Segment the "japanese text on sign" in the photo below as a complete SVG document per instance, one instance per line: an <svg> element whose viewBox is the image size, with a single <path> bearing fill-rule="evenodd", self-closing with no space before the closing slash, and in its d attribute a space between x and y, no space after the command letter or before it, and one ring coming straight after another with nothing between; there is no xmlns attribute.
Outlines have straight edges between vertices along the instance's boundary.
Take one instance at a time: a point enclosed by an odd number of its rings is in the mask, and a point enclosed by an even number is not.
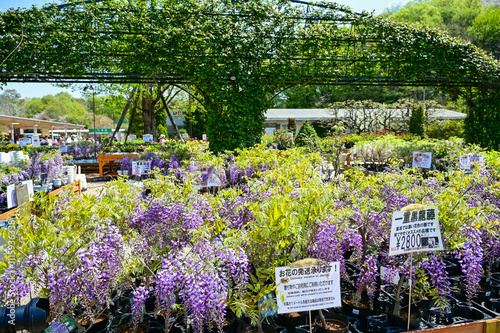
<svg viewBox="0 0 500 333"><path fill-rule="evenodd" d="M413 158L412 167L425 168L429 169L431 168L432 158L432 153L430 152L413 152Z"/></svg>
<svg viewBox="0 0 500 333"><path fill-rule="evenodd" d="M389 255L396 255L406 253L424 251L430 251L443 250L443 246L440 231L438 219L437 207L429 207L428 209L409 212L394 212L391 230Z"/></svg>
<svg viewBox="0 0 500 333"><path fill-rule="evenodd" d="M327 264L319 266L294 268L286 267L280 267L276 268L275 272L278 309L278 313L285 313L315 310L341 306L340 289L340 271L338 262L332 262Z"/></svg>
<svg viewBox="0 0 500 333"><path fill-rule="evenodd" d="M140 176L146 173L148 169L148 162L146 161L133 161L132 164L132 175L139 176Z"/></svg>

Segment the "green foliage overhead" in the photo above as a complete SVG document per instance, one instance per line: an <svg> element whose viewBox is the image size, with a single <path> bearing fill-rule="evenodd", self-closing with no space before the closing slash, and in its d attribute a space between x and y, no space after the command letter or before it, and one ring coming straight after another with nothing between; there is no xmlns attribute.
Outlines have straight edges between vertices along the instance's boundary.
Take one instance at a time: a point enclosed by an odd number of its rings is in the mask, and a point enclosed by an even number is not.
<svg viewBox="0 0 500 333"><path fill-rule="evenodd" d="M485 83L494 90L500 79L500 63L471 44L425 26L404 24L364 14L360 15L343 6L331 3L320 6L299 6L284 0L254 0L241 2L184 0L164 1L111 0L84 4L13 10L2 13L0 17L0 58L5 59L20 41L23 32L25 37L16 52L5 61L0 76L1 82L33 73L65 81L92 80L107 82L189 83L197 90L207 111L207 126L211 150L216 151L252 146L260 141L265 111L270 105L270 97L285 87L295 84L341 84L354 81L358 84L407 83L416 85L424 83L448 86L476 86ZM145 126L151 131L150 117L144 117ZM112 73L95 76L91 73Z"/></svg>

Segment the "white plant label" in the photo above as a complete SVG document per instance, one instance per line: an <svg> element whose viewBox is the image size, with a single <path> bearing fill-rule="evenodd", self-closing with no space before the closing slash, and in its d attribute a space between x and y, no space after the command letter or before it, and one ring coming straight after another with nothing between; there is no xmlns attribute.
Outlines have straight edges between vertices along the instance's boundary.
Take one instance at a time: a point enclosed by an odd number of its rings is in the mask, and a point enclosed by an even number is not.
<svg viewBox="0 0 500 333"><path fill-rule="evenodd" d="M327 264L318 266L293 268L287 267L279 267L275 270L277 301L279 314L286 313L315 310L341 306L340 281L340 266L338 262L331 262Z"/></svg>
<svg viewBox="0 0 500 333"><path fill-rule="evenodd" d="M67 153L67 151L68 147L66 146L60 146L59 149L61 152Z"/></svg>
<svg viewBox="0 0 500 333"><path fill-rule="evenodd" d="M202 140L205 141L207 141L207 135L205 134L202 135Z"/></svg>
<svg viewBox="0 0 500 333"><path fill-rule="evenodd" d="M132 175L139 176L140 176L146 173L147 171L148 166L148 162L146 161L133 161L132 164Z"/></svg>
<svg viewBox="0 0 500 333"><path fill-rule="evenodd" d="M40 147L41 145L40 137L38 136L32 136L31 138L31 142L34 148L35 147Z"/></svg>
<svg viewBox="0 0 500 333"><path fill-rule="evenodd" d="M15 183L7 186L7 206L9 209L14 207L18 205L17 200ZM34 189L33 184L33 180L29 180L22 181L23 185L27 186L28 198L29 201L33 201Z"/></svg>
<svg viewBox="0 0 500 333"><path fill-rule="evenodd" d="M429 169L431 168L432 158L432 152L413 152L413 158L412 167L416 167Z"/></svg>
<svg viewBox="0 0 500 333"><path fill-rule="evenodd" d="M147 134L143 135L143 141L148 142L152 142L153 140L153 135L151 134Z"/></svg>
<svg viewBox="0 0 500 333"><path fill-rule="evenodd" d="M402 212L398 211L393 213L393 216L391 229L389 254L390 256L414 252L443 250L443 246L438 219L438 212L437 207L430 207L424 210L408 212Z"/></svg>
<svg viewBox="0 0 500 333"><path fill-rule="evenodd" d="M482 154L478 154L470 153L466 156L468 156L469 164L472 165L473 163L477 163L479 166L483 166L484 164L484 155Z"/></svg>
<svg viewBox="0 0 500 333"><path fill-rule="evenodd" d="M137 136L135 135L129 135L128 138L130 140L136 140Z"/></svg>
<svg viewBox="0 0 500 333"><path fill-rule="evenodd" d="M469 170L470 168L470 164L468 155L462 155L464 156L460 156L460 168L465 170Z"/></svg>
<svg viewBox="0 0 500 333"><path fill-rule="evenodd" d="M189 139L189 135L187 133L183 133L182 136L182 138L186 140Z"/></svg>
<svg viewBox="0 0 500 333"><path fill-rule="evenodd" d="M208 176L207 183L207 187L217 187L221 186L221 182L220 178L216 172L214 171Z"/></svg>
<svg viewBox="0 0 500 333"><path fill-rule="evenodd" d="M22 146L27 146L31 144L32 144L31 139L29 138L20 138L19 141L19 145Z"/></svg>

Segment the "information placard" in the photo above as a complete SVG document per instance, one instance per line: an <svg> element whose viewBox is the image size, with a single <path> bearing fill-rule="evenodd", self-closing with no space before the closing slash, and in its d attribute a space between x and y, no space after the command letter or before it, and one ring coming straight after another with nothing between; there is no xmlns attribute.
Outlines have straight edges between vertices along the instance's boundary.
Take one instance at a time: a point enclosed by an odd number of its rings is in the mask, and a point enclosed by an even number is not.
<svg viewBox="0 0 500 333"><path fill-rule="evenodd" d="M412 167L416 167L429 169L431 168L432 158L432 152L413 152L413 158Z"/></svg>
<svg viewBox="0 0 500 333"><path fill-rule="evenodd" d="M6 190L7 194L7 206L8 208L12 208L18 205L18 202L16 192L16 184L19 188L19 185L23 185L24 189L25 187L25 193L27 190L27 194L28 198L24 198L23 202L29 201L33 201L34 189L33 184L33 180L29 179L31 180L27 180L14 184L8 185Z"/></svg>
<svg viewBox="0 0 500 333"><path fill-rule="evenodd" d="M470 164L468 155L462 155L464 156L460 156L460 168L465 170L469 170L470 168Z"/></svg>
<svg viewBox="0 0 500 333"><path fill-rule="evenodd" d="M40 147L41 145L40 137L38 136L32 136L31 138L31 142L34 148L35 147Z"/></svg>
<svg viewBox="0 0 500 333"><path fill-rule="evenodd" d="M208 176L207 183L207 187L217 187L221 186L221 180L217 173L214 171Z"/></svg>
<svg viewBox="0 0 500 333"><path fill-rule="evenodd" d="M340 281L340 267L338 262L331 262L327 264L318 266L293 268L287 267L278 267L275 271L278 313L286 313L315 310L341 306Z"/></svg>
<svg viewBox="0 0 500 333"><path fill-rule="evenodd" d="M128 139L131 140L136 140L137 136L136 135L132 135L132 134L128 136Z"/></svg>
<svg viewBox="0 0 500 333"><path fill-rule="evenodd" d="M409 212L404 212L398 211L393 213L393 216L391 229L389 255L395 255L414 252L443 250L443 246L438 219L438 212L437 207L430 207L426 209Z"/></svg>
<svg viewBox="0 0 500 333"><path fill-rule="evenodd" d="M27 146L31 144L32 143L30 138L20 138L19 141L19 145L22 146Z"/></svg>
<svg viewBox="0 0 500 333"><path fill-rule="evenodd" d="M147 134L143 135L143 141L148 142L152 142L153 140L153 135L151 134Z"/></svg>
<svg viewBox="0 0 500 333"><path fill-rule="evenodd" d="M59 149L61 152L67 153L68 147L66 146L60 146Z"/></svg>
<svg viewBox="0 0 500 333"><path fill-rule="evenodd" d="M478 164L479 166L483 166L484 164L484 155L482 154L470 153L466 156L468 156L469 163L470 165L474 164Z"/></svg>
<svg viewBox="0 0 500 333"><path fill-rule="evenodd" d="M148 162L146 161L133 161L132 164L132 175L139 176L140 176L147 173L148 167Z"/></svg>

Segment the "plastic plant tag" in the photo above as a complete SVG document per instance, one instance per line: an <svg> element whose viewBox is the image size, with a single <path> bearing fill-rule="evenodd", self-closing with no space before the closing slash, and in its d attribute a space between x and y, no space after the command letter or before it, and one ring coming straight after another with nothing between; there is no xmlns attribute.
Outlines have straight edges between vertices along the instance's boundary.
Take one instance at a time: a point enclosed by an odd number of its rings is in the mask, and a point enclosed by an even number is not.
<svg viewBox="0 0 500 333"><path fill-rule="evenodd" d="M33 146L34 147L40 147L41 145L40 137L38 136L32 136L31 139L31 143Z"/></svg>
<svg viewBox="0 0 500 333"><path fill-rule="evenodd" d="M277 313L277 306L272 294L273 293L269 293L259 299L258 302L261 312L262 318L265 318L273 315Z"/></svg>
<svg viewBox="0 0 500 333"><path fill-rule="evenodd" d="M75 329L76 329L76 325L74 323L72 319L65 315L63 315L60 319L59 321L55 322L48 327L45 331L47 333L67 333Z"/></svg>
<svg viewBox="0 0 500 333"><path fill-rule="evenodd" d="M432 251L443 250L443 246L438 217L438 211L437 207L429 207L423 210L405 211L397 211L393 213L392 223L390 237L389 256L407 253L425 251Z"/></svg>

